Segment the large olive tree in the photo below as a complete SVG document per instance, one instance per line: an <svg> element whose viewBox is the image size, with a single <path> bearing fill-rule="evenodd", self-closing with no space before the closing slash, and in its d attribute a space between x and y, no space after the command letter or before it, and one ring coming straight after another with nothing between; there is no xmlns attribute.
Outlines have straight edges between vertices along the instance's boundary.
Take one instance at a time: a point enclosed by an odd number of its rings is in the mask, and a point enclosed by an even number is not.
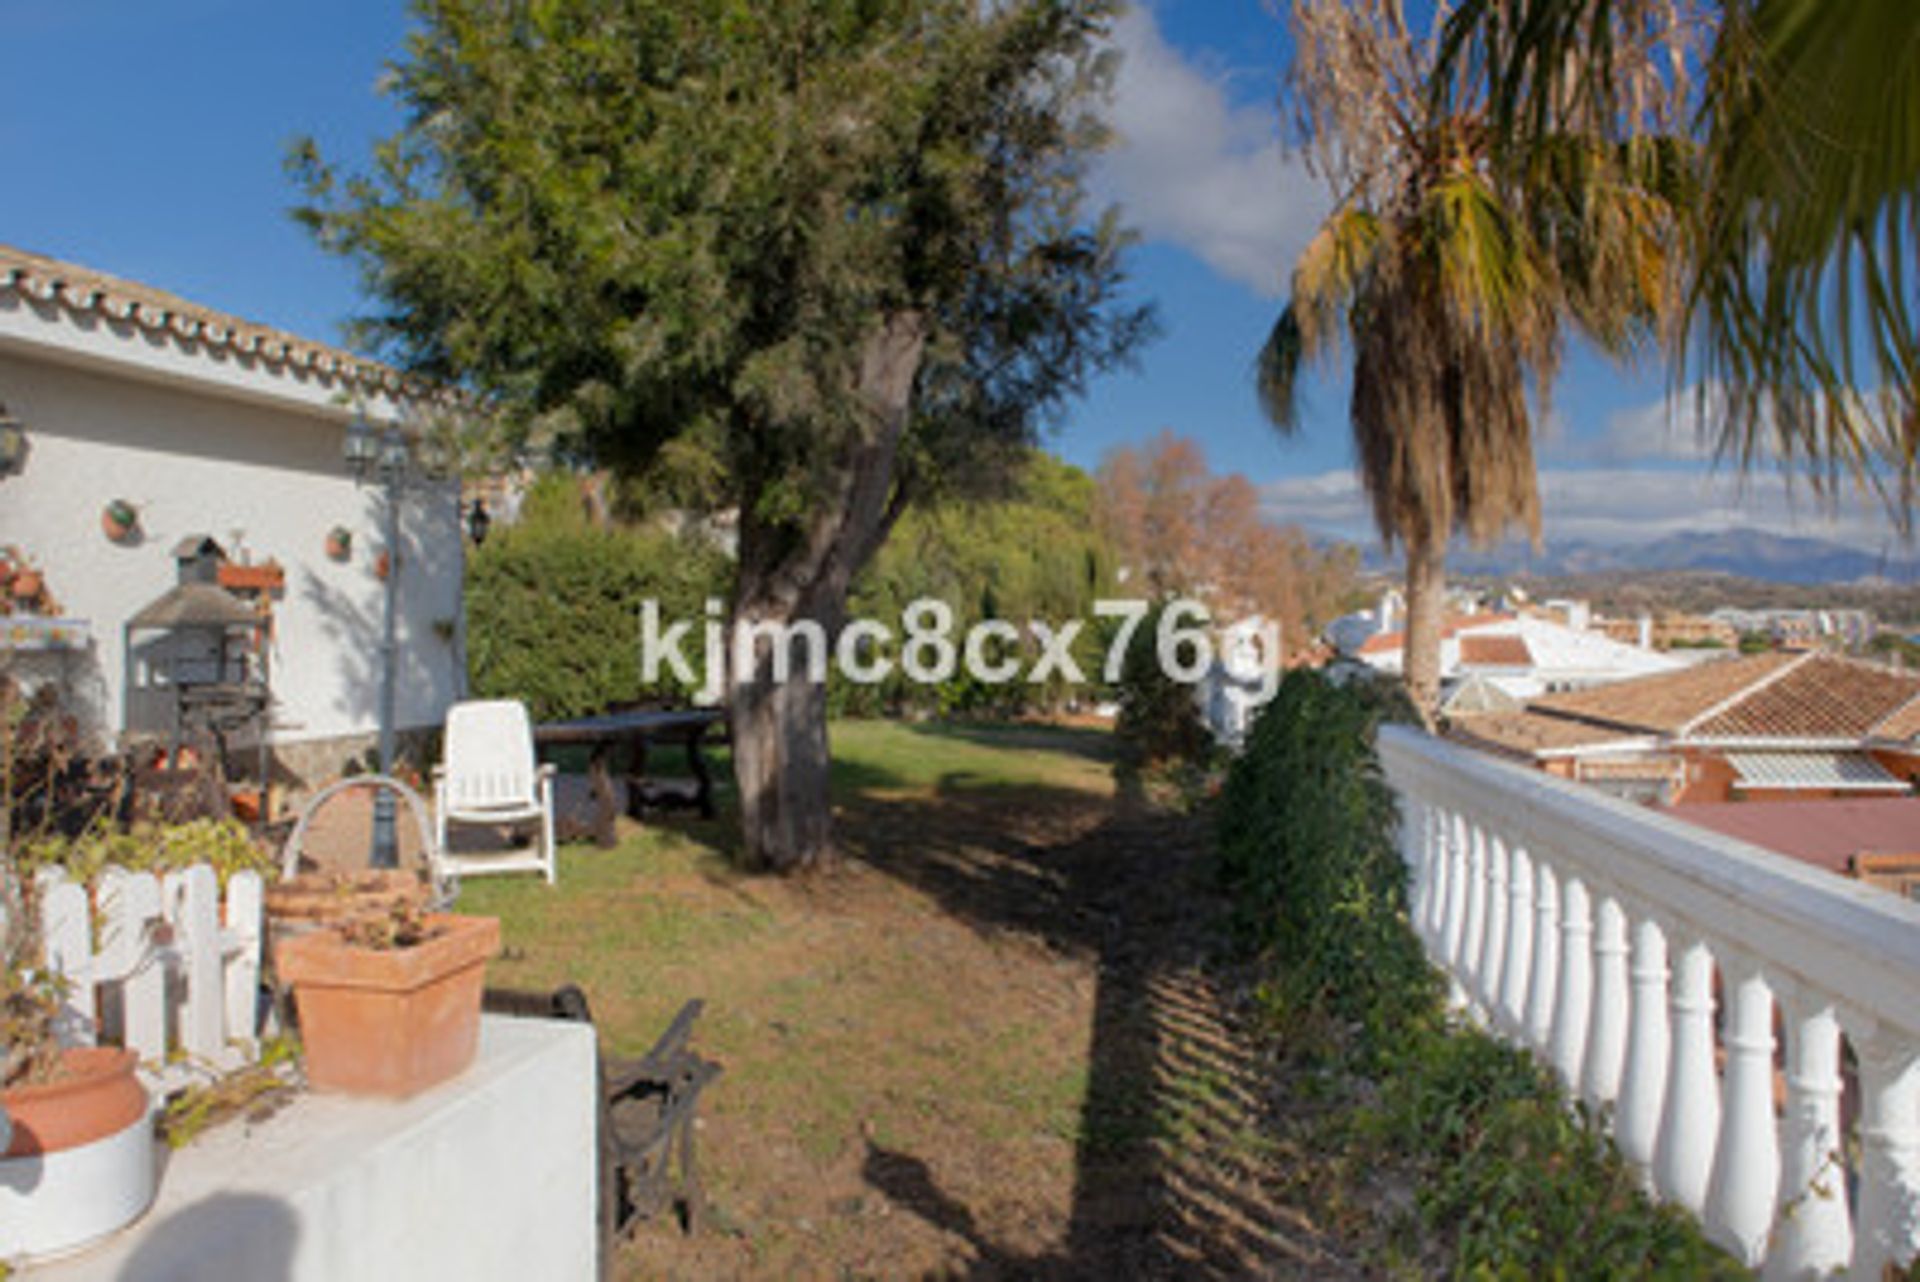
<svg viewBox="0 0 1920 1282"><path fill-rule="evenodd" d="M295 156L321 243L362 260L368 291L385 306L365 330L392 357L493 398L510 419L604 465L639 473L663 455L707 459L739 521L735 624L815 622L831 637L841 624L850 583L910 503L932 491L991 477L1013 465L1045 413L1144 335L1145 315L1116 304L1122 236L1114 221L1083 216L1082 166L1104 136L1093 109L1108 71L1101 44L1113 0L420 0L415 31L388 83L408 115L368 175L341 179L304 146ZM733 752L749 861L790 870L831 857L824 690L747 663L728 672Z"/></svg>

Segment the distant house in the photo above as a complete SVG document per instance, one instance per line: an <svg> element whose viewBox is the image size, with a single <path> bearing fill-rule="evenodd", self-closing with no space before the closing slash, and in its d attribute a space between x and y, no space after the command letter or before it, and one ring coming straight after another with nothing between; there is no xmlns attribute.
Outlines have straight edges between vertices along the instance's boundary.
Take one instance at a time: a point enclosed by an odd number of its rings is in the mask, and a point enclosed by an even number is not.
<svg viewBox="0 0 1920 1282"><path fill-rule="evenodd" d="M91 733L110 744L151 726L152 712L127 687L142 682L141 654L127 655L127 622L180 585L182 548L220 561L211 575L267 624L272 696L267 734L282 769L302 778L326 773L374 740L383 612L381 499L376 488L356 486L343 458L344 429L357 411L375 426L410 422L420 402L397 372L337 349L255 324L86 268L0 245L0 404L24 440L24 457L0 481L0 546L43 579L45 595L0 619L0 663L28 685L58 682ZM404 730L438 725L461 684L460 630L463 553L457 487L451 483L407 496L398 558L398 725Z"/></svg>
<svg viewBox="0 0 1920 1282"><path fill-rule="evenodd" d="M1444 694L1451 695L1461 686L1488 686L1513 699L1522 700L1552 692L1572 691L1680 668L1680 659L1612 640L1604 634L1533 612L1454 616L1444 623L1440 669ZM1396 629L1368 636L1350 652L1352 659L1380 673L1399 675L1404 666L1404 633Z"/></svg>
<svg viewBox="0 0 1920 1282"><path fill-rule="evenodd" d="M1904 795L1920 775L1920 676L1817 651L1769 653L1720 661L1608 686L1534 699L1523 709L1456 718L1451 733L1464 742L1533 763L1542 769L1642 799L1677 803Z"/></svg>

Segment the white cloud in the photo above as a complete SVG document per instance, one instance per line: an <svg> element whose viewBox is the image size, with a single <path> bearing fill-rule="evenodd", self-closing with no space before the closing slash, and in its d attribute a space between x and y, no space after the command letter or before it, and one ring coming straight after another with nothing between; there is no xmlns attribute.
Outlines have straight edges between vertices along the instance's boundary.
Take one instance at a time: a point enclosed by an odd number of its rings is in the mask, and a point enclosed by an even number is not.
<svg viewBox="0 0 1920 1282"><path fill-rule="evenodd" d="M1222 75L1210 75L1189 62L1161 36L1151 10L1137 4L1116 22L1113 42L1123 56L1110 117L1119 137L1096 171L1095 183L1105 196L1122 204L1129 221L1150 239L1177 243L1195 254L1220 274L1271 298L1283 292L1289 268L1329 204L1321 184L1283 154L1277 106L1243 107L1231 104Z"/></svg>
<svg viewBox="0 0 1920 1282"><path fill-rule="evenodd" d="M1591 468L1549 468L1540 473L1544 535L1549 550L1557 543L1582 542L1614 546L1645 542L1681 532L1715 532L1751 528L1821 539L1877 553L1892 546L1896 539L1888 518L1872 497L1849 492L1828 506L1774 469L1741 475L1728 469L1599 467ZM1261 487L1265 510L1271 518L1362 542L1373 541L1371 514L1353 472L1342 471L1278 480Z"/></svg>
<svg viewBox="0 0 1920 1282"><path fill-rule="evenodd" d="M1545 438L1540 458L1549 463L1620 465L1646 461L1707 461L1714 457L1714 441L1725 413L1722 397L1711 394L1704 400L1689 387L1670 399L1666 397L1610 414L1598 436L1583 436L1562 430Z"/></svg>

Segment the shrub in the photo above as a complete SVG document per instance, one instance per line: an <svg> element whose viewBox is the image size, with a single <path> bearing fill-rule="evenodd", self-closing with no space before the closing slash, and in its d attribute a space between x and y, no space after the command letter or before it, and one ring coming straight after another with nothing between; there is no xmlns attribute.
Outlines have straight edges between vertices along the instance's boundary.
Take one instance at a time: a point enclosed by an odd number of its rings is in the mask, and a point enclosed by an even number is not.
<svg viewBox="0 0 1920 1282"><path fill-rule="evenodd" d="M1216 828L1221 879L1234 900L1236 924L1244 937L1271 954L1285 1003L1379 1026L1398 1024L1433 1005L1436 985L1416 939L1406 927L1407 874L1396 844L1397 806L1373 753L1373 734L1382 720L1411 720L1412 708L1395 689L1367 683L1337 686L1314 672L1299 670L1285 675L1271 701L1260 711L1224 785Z"/></svg>
<svg viewBox="0 0 1920 1282"><path fill-rule="evenodd" d="M239 820L229 817L220 819L202 818L180 823L138 822L124 829L107 820L97 820L76 837L49 835L21 843L16 853L19 868L26 873L42 867L59 867L76 881L92 884L108 865L159 874L205 863L211 866L223 886L233 873L247 870L269 875L279 864L272 851L255 841Z"/></svg>
<svg viewBox="0 0 1920 1282"><path fill-rule="evenodd" d="M1195 688L1174 678L1163 668L1158 651L1159 625L1165 606L1155 606L1134 629L1122 660L1116 695L1119 711L1115 732L1124 749L1140 764L1151 766L1201 761L1212 752L1213 740L1202 716Z"/></svg>
<svg viewBox="0 0 1920 1282"><path fill-rule="evenodd" d="M466 587L469 676L475 696L522 698L536 721L588 714L614 703L653 697L684 697L692 691L666 670L657 684L643 687L640 662L641 606L648 598L658 602L661 629L683 620L692 622L681 647L698 681L704 674L704 604L710 596L724 596L728 565L718 552L659 530L597 527L581 522L530 521L502 529L472 556Z"/></svg>
<svg viewBox="0 0 1920 1282"><path fill-rule="evenodd" d="M1401 1159L1411 1170L1422 1224L1451 1238L1456 1276L1738 1278L1748 1273L1710 1244L1681 1209L1651 1205L1640 1191L1639 1179L1530 1055L1471 1028L1434 1027L1399 1042L1376 1106L1362 1111L1361 1125L1382 1157Z"/></svg>

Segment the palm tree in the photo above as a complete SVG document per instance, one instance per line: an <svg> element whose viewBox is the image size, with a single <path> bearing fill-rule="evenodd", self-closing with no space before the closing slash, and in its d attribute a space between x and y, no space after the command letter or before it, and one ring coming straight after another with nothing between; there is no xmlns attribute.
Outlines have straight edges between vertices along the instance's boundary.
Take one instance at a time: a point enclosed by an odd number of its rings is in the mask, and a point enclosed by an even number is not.
<svg viewBox="0 0 1920 1282"><path fill-rule="evenodd" d="M1353 351L1352 427L1359 473L1383 541L1405 548L1407 563L1406 681L1417 705L1430 713L1437 701L1446 549L1455 531L1482 545L1517 527L1538 541L1540 518L1533 449L1535 410L1547 401L1568 322L1609 350L1626 350L1653 333L1669 297L1673 195L1641 154L1610 153L1575 139L1562 140L1521 182L1493 164L1483 118L1451 94L1443 111L1428 91L1436 43L1412 35L1399 0L1295 0L1291 13L1296 55L1290 78L1298 132L1334 192L1336 206L1294 266L1289 297L1259 356L1256 376L1264 410L1283 434L1297 430L1302 366L1346 339Z"/></svg>
<svg viewBox="0 0 1920 1282"><path fill-rule="evenodd" d="M1441 89L1466 82L1488 103L1502 152L1516 158L1575 121L1627 136L1685 128L1697 142L1701 192L1690 227L1691 279L1673 341L1677 387L1694 375L1702 392L1725 397L1718 442L1723 453L1747 467L1768 452L1805 470L1823 489L1847 475L1886 488L1895 517L1910 520L1920 452L1920 273L1920 127L1920 39L1909 0L1464 0L1445 32ZM1666 51L1623 79L1613 58L1595 54L1626 49Z"/></svg>

